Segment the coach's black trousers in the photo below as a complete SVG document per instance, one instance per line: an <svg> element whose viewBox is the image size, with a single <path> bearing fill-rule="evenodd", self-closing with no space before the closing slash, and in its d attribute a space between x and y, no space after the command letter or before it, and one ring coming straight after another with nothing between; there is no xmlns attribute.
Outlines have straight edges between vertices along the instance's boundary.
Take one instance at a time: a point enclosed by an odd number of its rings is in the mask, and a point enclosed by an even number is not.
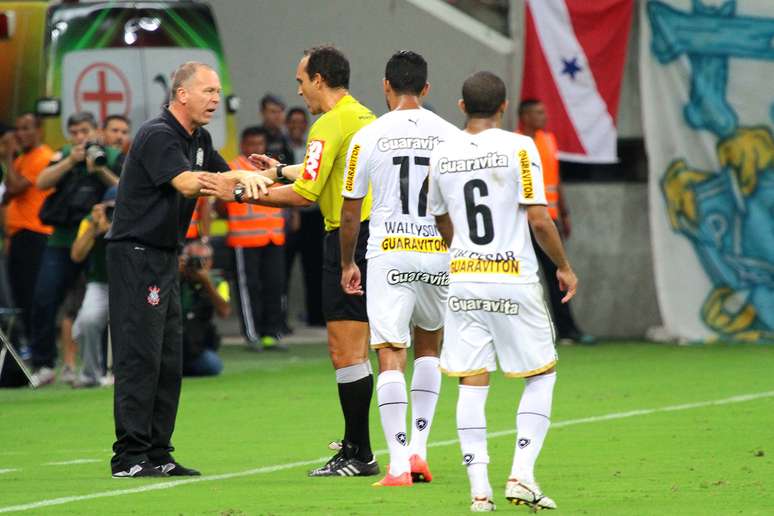
<svg viewBox="0 0 774 516"><path fill-rule="evenodd" d="M115 374L114 409L116 440L113 446L114 455L111 462L114 471L126 468L145 460L156 463L167 462L172 451L171 438L175 424L182 379L182 327L177 254L173 251L163 250L129 242L110 242L107 247L107 259L109 282L109 310Z"/></svg>

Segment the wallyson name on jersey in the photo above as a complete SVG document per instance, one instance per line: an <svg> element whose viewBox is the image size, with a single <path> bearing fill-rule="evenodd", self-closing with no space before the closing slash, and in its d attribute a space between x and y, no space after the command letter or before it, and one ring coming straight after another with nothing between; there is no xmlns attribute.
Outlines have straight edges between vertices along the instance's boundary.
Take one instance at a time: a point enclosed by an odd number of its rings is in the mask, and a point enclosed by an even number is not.
<svg viewBox="0 0 774 516"><path fill-rule="evenodd" d="M435 147L437 145L443 141L438 136L431 136L426 138L418 137L386 138L380 138L377 142L377 149L382 152L407 149L416 150L425 150L432 151Z"/></svg>
<svg viewBox="0 0 774 516"><path fill-rule="evenodd" d="M451 296L448 299L448 306L451 311L455 312L482 311L494 313L500 313L506 315L518 315L519 309L519 304L511 299L500 299L496 300L484 299L468 299Z"/></svg>
<svg viewBox="0 0 774 516"><path fill-rule="evenodd" d="M382 240L380 247L384 251L408 251L430 253L444 253L448 252L448 248L442 238L427 238L404 236L388 236Z"/></svg>
<svg viewBox="0 0 774 516"><path fill-rule="evenodd" d="M411 272L402 272L396 269L392 269L387 274L387 282L392 285L406 283L420 282L435 286L449 286L449 276L447 272L432 273L415 271Z"/></svg>
<svg viewBox="0 0 774 516"><path fill-rule="evenodd" d="M502 274L518 276L520 273L520 264L519 260L483 260L477 259L464 258L460 259L453 259L450 263L450 273L455 274Z"/></svg>
<svg viewBox="0 0 774 516"><path fill-rule="evenodd" d="M391 234L410 235L422 237L440 237L436 224L419 224L408 222L385 221L385 229L387 233Z"/></svg>
<svg viewBox="0 0 774 516"><path fill-rule="evenodd" d="M441 174L448 173L452 173L467 172L495 168L504 168L509 166L509 160L507 155L495 152L491 152L484 156L455 160L451 160L447 158L441 158L438 162L438 169Z"/></svg>

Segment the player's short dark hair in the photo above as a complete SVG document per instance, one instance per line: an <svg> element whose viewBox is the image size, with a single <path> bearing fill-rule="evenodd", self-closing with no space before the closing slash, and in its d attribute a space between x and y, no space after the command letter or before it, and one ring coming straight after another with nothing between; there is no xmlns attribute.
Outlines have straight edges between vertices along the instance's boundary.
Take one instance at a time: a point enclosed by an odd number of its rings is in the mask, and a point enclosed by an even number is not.
<svg viewBox="0 0 774 516"><path fill-rule="evenodd" d="M342 52L334 47L329 45L318 46L305 50L304 55L308 57L306 72L311 80L316 74L320 74L321 77L330 88L349 88L350 70L349 62Z"/></svg>
<svg viewBox="0 0 774 516"><path fill-rule="evenodd" d="M67 122L67 126L68 128L85 123L89 123L94 129L98 128L98 124L94 115L91 112L85 111L74 113L68 117Z"/></svg>
<svg viewBox="0 0 774 516"><path fill-rule="evenodd" d="M496 74L486 71L480 71L469 76L464 82L462 89L462 95L467 116L471 118L489 118L495 115L500 107L506 99L506 88L504 82Z"/></svg>
<svg viewBox="0 0 774 516"><path fill-rule="evenodd" d="M399 94L410 94L419 95L427 83L428 69L427 63L421 55L412 51L403 50L397 52L391 56L386 65L385 72L385 78L390 84L394 91Z"/></svg>
<svg viewBox="0 0 774 516"><path fill-rule="evenodd" d="M126 116L119 114L111 114L104 119L102 127L104 129L106 129L110 122L115 120L124 122L129 126L131 126L131 122Z"/></svg>
<svg viewBox="0 0 774 516"><path fill-rule="evenodd" d="M246 139L250 137L257 136L263 136L268 142L269 136L269 131L262 126L251 126L244 129L241 134L240 141L244 141Z"/></svg>
<svg viewBox="0 0 774 516"><path fill-rule="evenodd" d="M526 111L533 107L542 103L542 101L538 99L534 98L527 98L522 100L519 104L517 112L519 116L523 115Z"/></svg>
<svg viewBox="0 0 774 516"><path fill-rule="evenodd" d="M302 115L307 122L308 122L309 118L307 111L303 108L298 106L290 108L287 112L286 116L286 120L287 119L291 118L291 116L298 113Z"/></svg>
<svg viewBox="0 0 774 516"><path fill-rule="evenodd" d="M30 111L26 111L19 114L16 118L18 120L28 116L33 118L34 124L36 128L40 128L42 125L42 119L37 113Z"/></svg>

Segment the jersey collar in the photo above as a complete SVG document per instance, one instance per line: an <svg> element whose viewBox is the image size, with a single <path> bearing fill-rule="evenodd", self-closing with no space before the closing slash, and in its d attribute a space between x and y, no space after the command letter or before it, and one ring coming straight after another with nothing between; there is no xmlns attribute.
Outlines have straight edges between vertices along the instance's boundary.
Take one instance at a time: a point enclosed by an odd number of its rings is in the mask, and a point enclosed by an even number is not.
<svg viewBox="0 0 774 516"><path fill-rule="evenodd" d="M191 135L187 131L169 110L167 105L163 109L161 117L183 137L188 141L192 141L198 134L199 128L195 129Z"/></svg>

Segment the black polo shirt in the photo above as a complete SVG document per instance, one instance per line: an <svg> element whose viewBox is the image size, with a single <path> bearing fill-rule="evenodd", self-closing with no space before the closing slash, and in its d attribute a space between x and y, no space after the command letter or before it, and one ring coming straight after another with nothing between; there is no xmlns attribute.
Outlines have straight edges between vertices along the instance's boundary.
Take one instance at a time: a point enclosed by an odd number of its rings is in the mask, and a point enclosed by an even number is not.
<svg viewBox="0 0 774 516"><path fill-rule="evenodd" d="M182 172L189 171L219 172L229 170L228 164L213 147L211 137L207 130L200 128L189 134L167 108L160 116L147 122L140 127L127 156L119 183L116 204L112 226L106 238L111 241L132 241L157 248L173 250L182 244L192 216L196 199L187 199L172 186L171 180Z"/></svg>

